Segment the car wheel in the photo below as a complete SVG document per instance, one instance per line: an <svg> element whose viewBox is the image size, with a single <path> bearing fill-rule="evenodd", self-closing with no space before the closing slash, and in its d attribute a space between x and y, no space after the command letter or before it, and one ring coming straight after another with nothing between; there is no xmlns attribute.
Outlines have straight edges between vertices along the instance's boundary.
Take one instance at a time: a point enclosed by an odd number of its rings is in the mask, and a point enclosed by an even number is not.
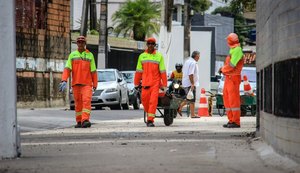
<svg viewBox="0 0 300 173"><path fill-rule="evenodd" d="M129 108L129 100L128 98L125 104L122 104L122 106L123 110L128 110Z"/></svg>
<svg viewBox="0 0 300 173"><path fill-rule="evenodd" d="M136 110L140 109L140 100L138 96L137 95L136 99L133 104L134 109Z"/></svg>
<svg viewBox="0 0 300 173"><path fill-rule="evenodd" d="M120 94L119 103L110 107L112 110L121 110L122 108L122 102L121 104L122 98Z"/></svg>

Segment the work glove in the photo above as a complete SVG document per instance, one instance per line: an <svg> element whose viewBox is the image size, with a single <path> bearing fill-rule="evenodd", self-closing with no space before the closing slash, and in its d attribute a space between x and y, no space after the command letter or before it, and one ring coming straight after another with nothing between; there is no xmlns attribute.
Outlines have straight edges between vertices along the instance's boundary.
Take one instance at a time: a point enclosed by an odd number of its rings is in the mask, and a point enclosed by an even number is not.
<svg viewBox="0 0 300 173"><path fill-rule="evenodd" d="M65 89L67 85L67 82L66 81L62 81L59 85L59 92L63 92Z"/></svg>
<svg viewBox="0 0 300 173"><path fill-rule="evenodd" d="M222 74L222 66L218 71L219 74Z"/></svg>

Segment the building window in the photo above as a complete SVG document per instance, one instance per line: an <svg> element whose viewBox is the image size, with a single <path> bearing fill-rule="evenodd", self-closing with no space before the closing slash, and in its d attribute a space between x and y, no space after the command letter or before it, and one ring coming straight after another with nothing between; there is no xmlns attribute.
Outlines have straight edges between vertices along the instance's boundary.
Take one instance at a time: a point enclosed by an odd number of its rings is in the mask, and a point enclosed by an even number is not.
<svg viewBox="0 0 300 173"><path fill-rule="evenodd" d="M16 0L16 27L19 28L28 28L41 29L45 29L46 19L46 10L47 4L46 0Z"/></svg>
<svg viewBox="0 0 300 173"><path fill-rule="evenodd" d="M275 63L274 66L274 113L276 116L294 118L298 118L299 120L299 116L300 96L299 97L300 92L299 87L300 89L300 74L299 76L300 68L300 58L296 58L298 59L292 59Z"/></svg>
<svg viewBox="0 0 300 173"><path fill-rule="evenodd" d="M273 100L272 95L272 65L267 66L264 70L264 83L263 87L264 93L264 111L268 113L272 113L272 98Z"/></svg>

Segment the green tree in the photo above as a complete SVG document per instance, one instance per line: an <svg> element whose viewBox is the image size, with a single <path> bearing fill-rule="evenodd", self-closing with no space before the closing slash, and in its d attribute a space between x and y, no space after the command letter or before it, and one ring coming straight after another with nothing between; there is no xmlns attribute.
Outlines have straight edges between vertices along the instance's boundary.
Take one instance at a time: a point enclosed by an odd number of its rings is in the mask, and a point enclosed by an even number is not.
<svg viewBox="0 0 300 173"><path fill-rule="evenodd" d="M159 30L160 13L161 7L159 3L153 3L148 0L137 0L135 1L127 0L125 4L116 12L113 14L112 18L113 24L115 28L114 31L117 35L122 34L125 36L129 33L133 32L133 39L136 40L140 41L144 41L146 36L149 36L153 34L153 33L157 34Z"/></svg>
<svg viewBox="0 0 300 173"><path fill-rule="evenodd" d="M191 5L192 9L199 13L203 13L210 8L211 5L212 7L212 2L209 0L191 0Z"/></svg>
<svg viewBox="0 0 300 173"><path fill-rule="evenodd" d="M230 3L232 7L238 10L241 9L244 11L255 11L256 7L256 0L231 0ZM222 0L225 2L229 2L229 0Z"/></svg>
<svg viewBox="0 0 300 173"><path fill-rule="evenodd" d="M213 14L220 14L223 16L230 17L234 18L234 31L237 35L238 34L240 42L243 43L247 39L249 31L254 28L255 28L255 25L247 25L246 20L243 15L244 11L251 11L255 10L256 5L256 1L254 0L232 0L229 6L221 7L215 9L212 13ZM227 2L227 0L223 0L226 2Z"/></svg>

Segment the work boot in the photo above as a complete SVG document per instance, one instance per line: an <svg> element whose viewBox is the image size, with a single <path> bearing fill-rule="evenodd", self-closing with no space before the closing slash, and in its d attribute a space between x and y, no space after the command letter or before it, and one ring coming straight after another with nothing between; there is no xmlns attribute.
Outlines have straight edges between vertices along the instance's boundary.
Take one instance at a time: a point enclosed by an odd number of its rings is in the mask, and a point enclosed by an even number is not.
<svg viewBox="0 0 300 173"><path fill-rule="evenodd" d="M85 120L82 124L82 128L87 128L91 127L91 123L87 120Z"/></svg>
<svg viewBox="0 0 300 173"><path fill-rule="evenodd" d="M81 127L81 122L77 122L77 124L73 127L77 128L81 128L82 126Z"/></svg>
<svg viewBox="0 0 300 173"><path fill-rule="evenodd" d="M155 127L154 123L151 121L147 121L147 127Z"/></svg>
<svg viewBox="0 0 300 173"><path fill-rule="evenodd" d="M228 125L233 123L228 122L228 123L223 125L224 128L228 128Z"/></svg>
<svg viewBox="0 0 300 173"><path fill-rule="evenodd" d="M240 128L240 125L239 125L235 123L230 123L232 124L228 124L228 128Z"/></svg>

